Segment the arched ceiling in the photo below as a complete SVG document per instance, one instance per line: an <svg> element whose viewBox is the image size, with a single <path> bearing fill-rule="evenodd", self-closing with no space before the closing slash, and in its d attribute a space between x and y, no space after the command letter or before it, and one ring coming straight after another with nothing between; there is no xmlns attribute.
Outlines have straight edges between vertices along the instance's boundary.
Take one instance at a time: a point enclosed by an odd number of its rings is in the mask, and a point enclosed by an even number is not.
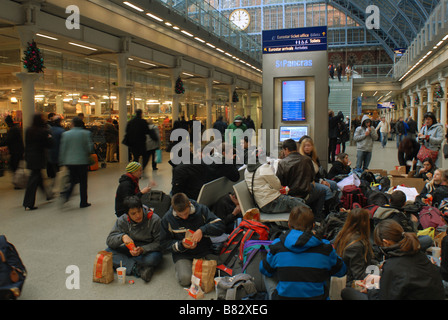
<svg viewBox="0 0 448 320"><path fill-rule="evenodd" d="M369 30L375 38L381 42L391 57L393 57L393 50L397 48L407 48L414 38L424 25L432 11L438 4L440 0L345 0L329 0L329 4L334 6L341 10L363 26L370 12L366 13L366 8L370 5L374 5L378 6L380 14L380 29L375 29Z"/></svg>

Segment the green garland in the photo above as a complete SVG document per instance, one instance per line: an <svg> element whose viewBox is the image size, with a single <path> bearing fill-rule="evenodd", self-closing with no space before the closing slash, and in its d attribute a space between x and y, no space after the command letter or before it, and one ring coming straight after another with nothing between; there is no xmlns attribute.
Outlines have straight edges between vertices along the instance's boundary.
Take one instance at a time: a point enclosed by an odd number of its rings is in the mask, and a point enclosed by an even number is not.
<svg viewBox="0 0 448 320"><path fill-rule="evenodd" d="M176 79L175 89L175 93L178 94L183 94L185 91L182 80L179 75L177 81Z"/></svg>
<svg viewBox="0 0 448 320"><path fill-rule="evenodd" d="M443 98L444 96L444 92L441 86L440 85L437 88L436 92L435 90L435 97L438 98Z"/></svg>
<svg viewBox="0 0 448 320"><path fill-rule="evenodd" d="M233 91L232 102L236 103L234 102L239 102L239 97L236 91L236 90Z"/></svg>

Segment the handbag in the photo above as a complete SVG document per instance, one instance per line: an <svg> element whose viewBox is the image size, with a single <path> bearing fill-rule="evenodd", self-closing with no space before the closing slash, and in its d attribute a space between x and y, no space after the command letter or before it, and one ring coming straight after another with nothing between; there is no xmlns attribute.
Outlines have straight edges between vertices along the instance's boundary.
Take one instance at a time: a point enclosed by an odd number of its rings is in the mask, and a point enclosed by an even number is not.
<svg viewBox="0 0 448 320"><path fill-rule="evenodd" d="M155 162L157 163L161 163L162 161L162 151L159 149L157 149L155 153L156 157L155 158Z"/></svg>
<svg viewBox="0 0 448 320"><path fill-rule="evenodd" d="M427 158L431 158L435 164L438 156L438 151L431 150L426 147L426 146L422 144L416 158L422 162Z"/></svg>

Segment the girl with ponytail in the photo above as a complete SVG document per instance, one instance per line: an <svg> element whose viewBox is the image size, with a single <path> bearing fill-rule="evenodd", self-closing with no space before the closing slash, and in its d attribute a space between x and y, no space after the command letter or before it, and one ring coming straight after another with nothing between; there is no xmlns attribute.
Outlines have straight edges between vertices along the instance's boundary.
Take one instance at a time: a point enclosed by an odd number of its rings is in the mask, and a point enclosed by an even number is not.
<svg viewBox="0 0 448 320"><path fill-rule="evenodd" d="M342 298L349 300L358 299L381 300L444 300L445 297L440 268L433 264L424 252L420 250L420 243L415 233L409 232L405 232L399 223L391 219L387 219L380 222L376 227L374 231L374 241L384 255L385 260L381 268L381 273L379 283L379 289L366 290L367 295L355 291L351 288L345 288L341 293Z"/></svg>

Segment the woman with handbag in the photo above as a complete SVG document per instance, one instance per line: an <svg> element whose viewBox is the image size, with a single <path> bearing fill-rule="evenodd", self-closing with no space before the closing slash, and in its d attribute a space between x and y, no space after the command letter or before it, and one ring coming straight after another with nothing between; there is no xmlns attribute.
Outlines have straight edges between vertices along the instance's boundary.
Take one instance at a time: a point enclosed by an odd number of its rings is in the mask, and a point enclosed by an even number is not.
<svg viewBox="0 0 448 320"><path fill-rule="evenodd" d="M419 160L417 166L422 168L423 160L429 157L432 159L436 167L441 167L442 163L442 154L443 153L439 152L445 136L444 129L442 124L437 122L435 115L431 112L427 112L424 116L424 126L421 128L417 138L419 143L422 145L417 156L418 160Z"/></svg>

